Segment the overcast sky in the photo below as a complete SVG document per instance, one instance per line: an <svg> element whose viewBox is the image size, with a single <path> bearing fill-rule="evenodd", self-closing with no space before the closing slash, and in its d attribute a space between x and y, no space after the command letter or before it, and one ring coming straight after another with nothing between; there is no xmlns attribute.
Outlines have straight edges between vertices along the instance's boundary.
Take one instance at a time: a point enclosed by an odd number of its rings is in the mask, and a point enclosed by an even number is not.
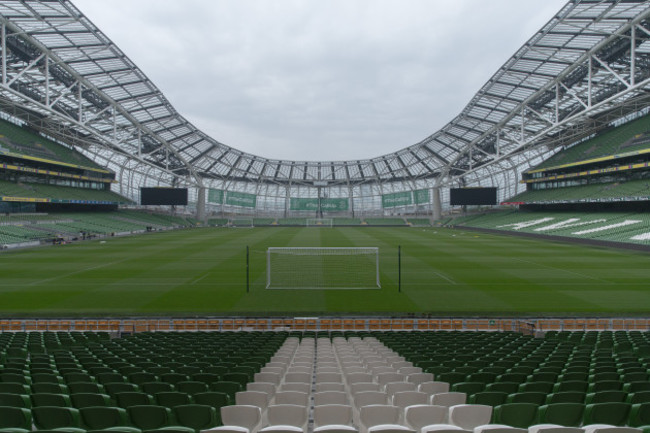
<svg viewBox="0 0 650 433"><path fill-rule="evenodd" d="M564 5L566 0L156 0L73 0L74 4L98 26L139 67L168 98L177 111L205 133L230 146L268 158L296 160L342 160L365 159L389 153L422 140L452 120L496 70Z"/></svg>

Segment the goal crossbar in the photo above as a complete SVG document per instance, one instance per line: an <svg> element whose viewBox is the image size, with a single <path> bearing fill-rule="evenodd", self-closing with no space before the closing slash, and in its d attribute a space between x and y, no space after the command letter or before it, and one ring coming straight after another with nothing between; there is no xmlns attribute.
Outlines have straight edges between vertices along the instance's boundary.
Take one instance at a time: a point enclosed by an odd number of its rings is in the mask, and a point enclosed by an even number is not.
<svg viewBox="0 0 650 433"><path fill-rule="evenodd" d="M379 274L379 249L375 247L268 247L267 252L267 289L374 289L381 288Z"/></svg>

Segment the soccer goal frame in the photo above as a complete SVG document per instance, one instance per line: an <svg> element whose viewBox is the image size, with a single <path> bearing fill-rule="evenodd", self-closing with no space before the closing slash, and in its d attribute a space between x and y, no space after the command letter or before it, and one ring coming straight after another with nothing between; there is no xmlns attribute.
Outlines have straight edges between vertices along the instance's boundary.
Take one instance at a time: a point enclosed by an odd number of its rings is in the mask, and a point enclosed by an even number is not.
<svg viewBox="0 0 650 433"><path fill-rule="evenodd" d="M253 218L231 218L228 223L228 226L232 228L254 228L254 225Z"/></svg>
<svg viewBox="0 0 650 433"><path fill-rule="evenodd" d="M306 221L306 227L323 227L332 228L333 226L333 218L307 218Z"/></svg>
<svg viewBox="0 0 650 433"><path fill-rule="evenodd" d="M381 288L379 268L379 247L268 247L266 254L266 289L377 289Z"/></svg>

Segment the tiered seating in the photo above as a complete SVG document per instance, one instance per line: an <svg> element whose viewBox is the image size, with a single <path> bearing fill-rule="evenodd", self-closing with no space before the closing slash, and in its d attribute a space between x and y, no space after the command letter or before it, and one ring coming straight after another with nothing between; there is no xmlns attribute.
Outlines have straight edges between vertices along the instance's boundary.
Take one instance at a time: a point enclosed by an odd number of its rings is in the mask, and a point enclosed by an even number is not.
<svg viewBox="0 0 650 433"><path fill-rule="evenodd" d="M589 239L650 245L650 217L647 213L595 212L496 212L494 213L456 218L450 223L457 226L463 226L546 235L562 236L583 239Z"/></svg>
<svg viewBox="0 0 650 433"><path fill-rule="evenodd" d="M338 218L333 218L333 225L336 226L357 226L361 224L361 219L359 218L354 218L336 217Z"/></svg>
<svg viewBox="0 0 650 433"><path fill-rule="evenodd" d="M131 202L124 197L111 191L50 185L39 183L19 183L4 181L0 181L0 196L36 198L46 198L54 200L76 200L100 202L121 203L126 204Z"/></svg>
<svg viewBox="0 0 650 433"><path fill-rule="evenodd" d="M268 226L273 225L277 222L275 218L253 218L253 225L256 226Z"/></svg>
<svg viewBox="0 0 650 433"><path fill-rule="evenodd" d="M29 156L58 161L70 164L83 166L93 168L102 168L95 163L78 152L51 141L41 136L37 133L3 120L0 120L0 150L8 151Z"/></svg>
<svg viewBox="0 0 650 433"><path fill-rule="evenodd" d="M641 135L650 131L650 116L643 117L603 133L592 139L579 144L560 152L542 163L536 169L556 166L621 153L644 149L649 146L647 139L643 140Z"/></svg>
<svg viewBox="0 0 650 433"><path fill-rule="evenodd" d="M0 333L0 429L11 428L13 433L32 430L32 422L36 430L61 429L78 432L111 428L132 433L167 428L177 431L192 433L220 425L220 407L236 402L235 397L279 348L286 337L286 333L144 333L113 340L105 333Z"/></svg>
<svg viewBox="0 0 650 433"><path fill-rule="evenodd" d="M365 224L370 225L396 226L404 226L406 223L403 218L365 218L364 220Z"/></svg>
<svg viewBox="0 0 650 433"><path fill-rule="evenodd" d="M610 199L644 200L650 197L650 181L643 179L626 182L598 184L547 189L533 190L529 190L519 194L507 200L509 202L538 203L550 203L580 201L598 201Z"/></svg>
<svg viewBox="0 0 650 433"><path fill-rule="evenodd" d="M306 218L278 218L277 221L278 225L289 225L306 226Z"/></svg>
<svg viewBox="0 0 650 433"><path fill-rule="evenodd" d="M413 226L430 226L431 224L430 220L426 218L407 218L408 223Z"/></svg>

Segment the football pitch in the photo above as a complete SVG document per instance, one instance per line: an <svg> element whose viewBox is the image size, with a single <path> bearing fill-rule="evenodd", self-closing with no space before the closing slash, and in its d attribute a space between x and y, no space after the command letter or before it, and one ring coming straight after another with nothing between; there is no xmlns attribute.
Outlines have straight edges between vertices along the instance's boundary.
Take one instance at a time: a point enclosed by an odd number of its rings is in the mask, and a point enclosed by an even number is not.
<svg viewBox="0 0 650 433"><path fill-rule="evenodd" d="M650 253L645 253L439 228L384 228L380 227L338 228L291 228L242 229L206 228L162 232L129 237L87 241L74 244L0 252L0 315L17 317L36 316L221 315L237 314L256 315L416 314L447 315L644 315L650 312ZM381 288L372 290L266 289L266 251L268 247L378 247ZM246 284L246 246L250 250L249 289ZM398 286L398 246L401 246L401 287Z"/></svg>

